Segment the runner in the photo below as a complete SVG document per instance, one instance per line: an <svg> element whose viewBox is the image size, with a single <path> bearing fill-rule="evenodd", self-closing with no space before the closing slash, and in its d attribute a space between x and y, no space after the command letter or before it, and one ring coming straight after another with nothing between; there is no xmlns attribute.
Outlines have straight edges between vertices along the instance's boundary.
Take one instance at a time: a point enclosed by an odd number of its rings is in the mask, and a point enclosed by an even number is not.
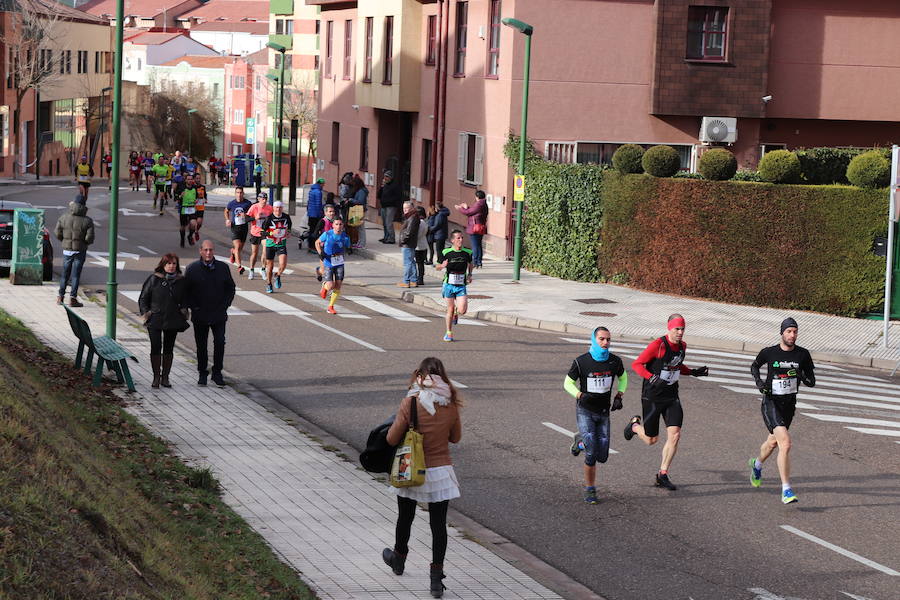
<svg viewBox="0 0 900 600"><path fill-rule="evenodd" d="M88 163L88 159L87 155L82 155L80 161L76 166L76 181L78 184L80 192L86 204L88 197L88 192L91 185L91 177L95 176L92 166Z"/></svg>
<svg viewBox="0 0 900 600"><path fill-rule="evenodd" d="M806 349L796 345L798 326L794 318L787 318L781 324L781 340L779 344L762 349L751 365L751 372L758 388L763 395L761 406L763 421L770 434L761 446L759 456L749 460L751 485L761 487L762 463L778 448L777 464L782 484L782 503L787 504L798 501L790 483L790 465L789 452L793 443L788 431L795 412L799 382L809 387L815 387L814 365L810 354ZM767 373L765 381L761 378L760 368L766 364Z"/></svg>
<svg viewBox="0 0 900 600"><path fill-rule="evenodd" d="M442 341L453 342L452 326L458 323L458 316L466 314L467 310L467 284L472 282L472 250L463 247L463 233L458 229L451 232L451 247L443 250L442 257L444 261L434 266L438 270L447 269L443 282L442 297L447 300L447 311L445 319L446 331Z"/></svg>
<svg viewBox="0 0 900 600"><path fill-rule="evenodd" d="M251 281L254 277L254 268L256 263L258 257L261 264L265 265L265 258L264 253L261 257L259 251L261 243L265 236L262 225L265 220L273 211L272 207L268 205L268 197L265 192L261 192L257 198L258 201L248 210L247 214L250 225L250 242L251 246L250 263L248 278ZM261 267L260 272L261 277L265 278L265 269Z"/></svg>
<svg viewBox="0 0 900 600"><path fill-rule="evenodd" d="M161 156L157 162L150 168L153 175L154 185L153 208L156 209L158 201L159 215L163 215L163 209L165 201L166 191L169 180L170 168L165 157Z"/></svg>
<svg viewBox="0 0 900 600"><path fill-rule="evenodd" d="M194 173L193 178L195 186L197 190L197 204L196 202L197 213L195 233L195 241L199 243L200 237L200 229L203 224L207 199L206 187L200 181L200 177L199 173Z"/></svg>
<svg viewBox="0 0 900 600"><path fill-rule="evenodd" d="M224 211L225 223L231 230L232 247L231 254L231 263L236 263L238 268L239 275L243 275L245 271L241 261L241 253L247 238L249 227L247 217L247 213L252 207L252 203L244 198L244 191L242 187L237 187L235 190L235 197L227 206Z"/></svg>
<svg viewBox="0 0 900 600"><path fill-rule="evenodd" d="M287 250L286 241L290 234L292 227L292 221L290 216L283 213L283 203L276 200L272 206L272 212L263 223L262 228L266 236L266 293L273 293L273 270L275 257L277 256L279 264L277 272L274 276L274 289L282 288L281 276L287 265Z"/></svg>
<svg viewBox="0 0 900 600"><path fill-rule="evenodd" d="M647 346L632 364L633 369L642 379L642 407L643 417L635 415L629 422L623 434L628 441L635 435L650 446L658 441L660 416L666 424L666 442L663 448L660 470L656 475L655 485L673 491L678 488L668 478L668 470L677 450L683 419L683 410L680 402L678 381L681 374L699 377L709 375L707 366L691 369L684 365L686 345L682 340L686 322L681 314L672 314L667 320L668 333Z"/></svg>
<svg viewBox="0 0 900 600"><path fill-rule="evenodd" d="M313 240L318 240L321 235L329 231L333 228L333 224L336 214L336 210L334 204L329 204L324 206L324 216L317 224L315 231L311 232L311 236ZM323 282L324 262L320 260L320 265L315 269L317 280ZM324 282L319 294L324 294L325 287ZM322 295L323 299L326 296Z"/></svg>
<svg viewBox="0 0 900 600"><path fill-rule="evenodd" d="M132 151L129 156L129 180L133 191L139 191L141 176L141 165L142 161L137 151Z"/></svg>
<svg viewBox="0 0 900 600"><path fill-rule="evenodd" d="M146 151L141 162L145 181L146 192L151 194L151 185L153 185L153 167L156 162L152 157L150 151ZM155 198L154 200L154 209L155 207Z"/></svg>
<svg viewBox="0 0 900 600"><path fill-rule="evenodd" d="M609 453L610 429L610 411L622 409L622 396L627 388L627 373L620 357L609 352L611 337L610 331L605 327L598 327L593 331L589 352L581 355L574 360L564 382L564 389L577 400L576 417L579 432L575 434L573 443L570 449L574 457L585 451L584 466L584 502L597 505L596 480L596 462L606 463ZM613 377L618 378L616 395L611 404Z"/></svg>
<svg viewBox="0 0 900 600"><path fill-rule="evenodd" d="M344 231L344 220L339 216L334 219L332 229L322 234L316 241L315 245L323 264L323 273L324 283L320 295L324 299L330 291L331 295L326 311L331 314L337 314L334 306L339 296L344 277L345 263L344 251L350 248L350 238Z"/></svg>
<svg viewBox="0 0 900 600"><path fill-rule="evenodd" d="M180 246L185 247L185 233L187 229L187 238L189 245L193 246L195 241L195 232L197 224L197 210L196 205L197 203L198 191L193 182L193 176L187 176L183 185L178 188L176 192L176 204L180 217Z"/></svg>
<svg viewBox="0 0 900 600"><path fill-rule="evenodd" d="M169 200L173 199L172 189L173 185L174 177L176 170L172 165L166 158L166 164L167 170L165 184L165 191L164 204L167 204Z"/></svg>

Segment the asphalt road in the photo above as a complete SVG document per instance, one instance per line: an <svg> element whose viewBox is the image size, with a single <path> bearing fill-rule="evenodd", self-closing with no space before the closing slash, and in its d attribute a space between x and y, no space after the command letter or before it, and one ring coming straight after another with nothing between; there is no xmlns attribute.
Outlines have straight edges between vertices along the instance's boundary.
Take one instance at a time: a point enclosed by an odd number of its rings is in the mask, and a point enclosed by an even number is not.
<svg viewBox="0 0 900 600"><path fill-rule="evenodd" d="M463 494L453 507L520 545L608 599L897 599L900 570L900 379L862 369L820 366L818 388L801 394L802 407L793 425L793 484L801 502L783 507L774 458L766 465L762 489L751 488L745 464L766 437L745 356L688 351L687 365L710 364L710 379L682 379L681 394L686 413L681 445L669 475L680 488L672 493L652 486L662 448L622 439L625 421L640 410L638 377L632 373L623 411L613 414L612 446L617 452L598 471L599 506L581 502L581 460L569 455L570 438L559 430L575 430L574 401L562 391L562 381L573 358L587 349L587 341L567 341L565 335L500 326L461 324L454 344L442 343L442 317L406 303L380 297L369 288L347 285L337 310L357 317L333 317L298 294L315 295L319 286L309 272L310 256L289 243L292 272L283 289L268 297L260 280L239 279L238 313L229 320L226 369L358 449L363 447L369 429L395 410L410 374L424 356L440 356L453 379L465 386L464 439L453 451ZM120 309L135 312L134 294L163 252L178 250L184 264L196 257L196 248L179 249L175 215L152 216L147 194L126 189L121 192L120 250ZM16 197L46 208L50 229L74 187L35 187ZM101 223L92 252L107 251L107 192L94 187L88 212ZM214 197L203 232L217 242L217 255L228 256L220 199ZM81 283L88 290L105 290L106 274L101 255L86 265ZM612 350L629 361L640 349L613 342ZM348 259L348 278L366 268L366 260ZM424 552L423 543L413 540L412 552ZM190 331L179 338L192 347ZM56 272L62 260L56 243Z"/></svg>

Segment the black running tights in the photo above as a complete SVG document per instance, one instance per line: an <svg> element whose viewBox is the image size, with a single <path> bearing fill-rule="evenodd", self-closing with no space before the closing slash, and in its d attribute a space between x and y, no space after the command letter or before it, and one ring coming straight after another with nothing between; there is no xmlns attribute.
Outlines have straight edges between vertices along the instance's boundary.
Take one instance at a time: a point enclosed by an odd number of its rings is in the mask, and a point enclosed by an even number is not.
<svg viewBox="0 0 900 600"><path fill-rule="evenodd" d="M432 563L436 565L443 565L448 541L447 526L447 516L449 500L428 504L430 519L430 526L433 538L432 549ZM415 500L398 496L398 516L395 535L396 539L394 549L398 553L404 555L408 554L408 544L417 504Z"/></svg>

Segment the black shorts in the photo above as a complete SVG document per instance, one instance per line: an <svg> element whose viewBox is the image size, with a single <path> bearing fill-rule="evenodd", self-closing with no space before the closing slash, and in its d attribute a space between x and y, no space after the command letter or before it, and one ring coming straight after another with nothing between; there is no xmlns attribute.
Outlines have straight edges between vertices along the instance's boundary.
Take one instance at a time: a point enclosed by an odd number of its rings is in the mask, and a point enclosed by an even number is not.
<svg viewBox="0 0 900 600"><path fill-rule="evenodd" d="M196 220L198 214L180 214L180 225L183 227L187 227L192 220Z"/></svg>
<svg viewBox="0 0 900 600"><path fill-rule="evenodd" d="M781 399L767 395L762 397L761 406L761 411L764 423L770 434L774 432L774 428L781 426L786 428L790 427L795 413L796 405L796 401L795 397L788 399Z"/></svg>
<svg viewBox="0 0 900 600"><path fill-rule="evenodd" d="M286 245L279 246L266 246L266 260L274 260L276 256L282 255L287 256L287 252Z"/></svg>
<svg viewBox="0 0 900 600"><path fill-rule="evenodd" d="M86 188L92 187L91 186L91 182L80 182L82 181L78 182L78 185L83 186Z"/></svg>
<svg viewBox="0 0 900 600"><path fill-rule="evenodd" d="M166 190L166 184L164 183L156 182L154 183L155 191L158 193L164 193Z"/></svg>
<svg viewBox="0 0 900 600"><path fill-rule="evenodd" d="M343 281L344 277L344 265L340 265L336 266L324 266L322 277L323 277L323 281Z"/></svg>
<svg viewBox="0 0 900 600"><path fill-rule="evenodd" d="M235 225L231 226L231 237L232 241L237 240L242 241L240 242L245 243L248 235L249 227L246 223L242 225Z"/></svg>
<svg viewBox="0 0 900 600"><path fill-rule="evenodd" d="M642 398L642 409L643 411L642 422L645 434L649 437L657 437L659 433L659 420L661 416L667 427L674 426L681 427L683 422L683 409L678 398L663 402L654 402L646 398Z"/></svg>
<svg viewBox="0 0 900 600"><path fill-rule="evenodd" d="M250 235L249 237L249 241L251 245L257 246L258 245L262 242L263 238L262 236L258 236Z"/></svg>

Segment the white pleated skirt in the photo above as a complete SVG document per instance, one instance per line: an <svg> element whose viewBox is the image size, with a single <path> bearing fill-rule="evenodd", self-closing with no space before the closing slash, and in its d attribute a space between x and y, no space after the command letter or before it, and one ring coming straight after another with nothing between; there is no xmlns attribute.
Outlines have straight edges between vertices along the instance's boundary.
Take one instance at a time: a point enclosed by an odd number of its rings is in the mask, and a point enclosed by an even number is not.
<svg viewBox="0 0 900 600"><path fill-rule="evenodd" d="M418 502L428 503L439 502L456 498L460 496L459 484L452 465L426 468L426 479L424 484L416 487L394 488L395 492L398 496L412 499Z"/></svg>

